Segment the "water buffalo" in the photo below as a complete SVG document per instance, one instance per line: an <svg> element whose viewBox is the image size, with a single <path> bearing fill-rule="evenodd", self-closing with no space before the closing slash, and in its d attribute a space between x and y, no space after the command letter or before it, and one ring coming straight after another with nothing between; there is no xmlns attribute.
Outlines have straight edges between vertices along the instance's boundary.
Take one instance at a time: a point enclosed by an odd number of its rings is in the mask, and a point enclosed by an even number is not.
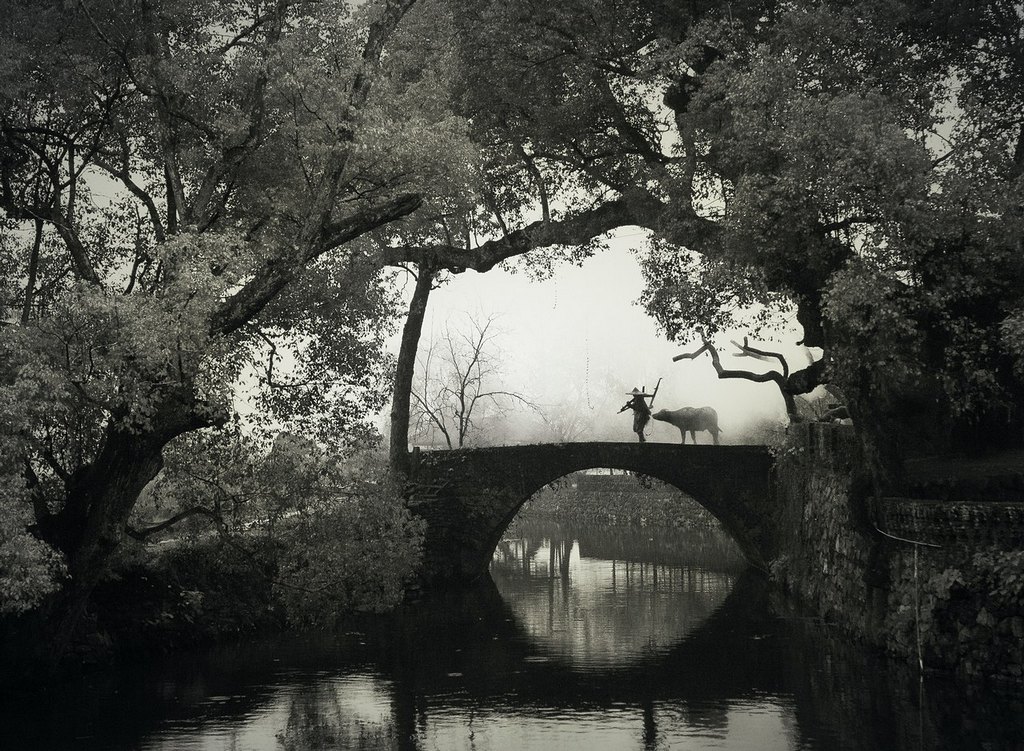
<svg viewBox="0 0 1024 751"><path fill-rule="evenodd" d="M682 437L682 443L685 444L686 431L690 433L692 441L696 443L695 432L705 430L711 433L715 445L719 445L719 436L718 417L715 409L706 406L698 408L690 407L685 407L675 410L661 410L653 414L653 419L670 423L679 429Z"/></svg>

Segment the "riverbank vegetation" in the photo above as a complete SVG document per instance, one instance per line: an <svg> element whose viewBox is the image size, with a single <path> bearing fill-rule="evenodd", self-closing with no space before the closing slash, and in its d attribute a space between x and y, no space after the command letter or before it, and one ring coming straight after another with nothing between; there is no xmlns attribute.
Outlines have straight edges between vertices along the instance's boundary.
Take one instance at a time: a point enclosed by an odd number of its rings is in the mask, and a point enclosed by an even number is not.
<svg viewBox="0 0 1024 751"><path fill-rule="evenodd" d="M523 519L616 526L666 528L693 530L720 529L719 523L704 507L681 491L651 478L629 474L604 474L576 473L565 477L540 490L523 506L517 518Z"/></svg>
<svg viewBox="0 0 1024 751"><path fill-rule="evenodd" d="M541 274L601 251L604 232L631 225L648 232L638 253L648 285L642 303L672 340L699 347L730 327L762 336L770 313L794 314L815 362L778 380L791 398L828 382L842 387L876 488L899 488L907 455L985 450L1024 440L1024 239L1023 17L1013 2L672 2L660 0L576 0L544 5L518 0L411 0L217 3L210 0L1 1L0 34L0 611L45 619L51 658L67 652L95 614L92 599L121 563L126 538L180 535L206 519L225 545L281 537L290 552L273 562L272 576L313 583L308 599L279 592L279 604L300 623L302 607L392 599L397 585L365 578L366 539L391 548L398 582L414 561L414 526L377 474L364 473L366 507L331 479L329 491L306 480L275 494L228 493L229 504L215 490L261 473L237 435L251 429L285 430L317 441L298 452L348 457L378 437L366 418L391 400L389 464L397 482L407 468L412 374L430 290L450 275L509 263ZM381 353L404 316L397 362ZM401 273L416 282L407 310L397 287ZM327 581L335 570L367 589ZM233 429L239 411L258 426ZM175 451L199 469L179 472Z"/></svg>
<svg viewBox="0 0 1024 751"><path fill-rule="evenodd" d="M291 628L329 628L352 613L386 611L399 603L417 568L422 538L422 522L410 514L379 453L362 452L342 458L330 455L310 440L281 433L263 453L254 437L222 431L214 435L176 442L167 448L165 468L141 496L128 527L129 535L93 593L88 619L69 648L79 660L94 661L115 652L163 650ZM49 644L38 641L39 629L46 631L55 602L43 596L38 607L10 614L0 627L8 664L33 662Z"/></svg>

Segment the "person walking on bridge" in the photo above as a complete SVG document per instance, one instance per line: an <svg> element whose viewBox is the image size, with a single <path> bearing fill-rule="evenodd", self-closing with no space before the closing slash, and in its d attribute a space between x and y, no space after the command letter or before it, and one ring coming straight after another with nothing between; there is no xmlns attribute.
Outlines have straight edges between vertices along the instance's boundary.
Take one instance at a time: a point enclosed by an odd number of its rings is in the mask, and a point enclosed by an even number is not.
<svg viewBox="0 0 1024 751"><path fill-rule="evenodd" d="M633 397L618 411L621 413L628 409L633 410L633 430L637 435L641 443L646 441L644 434L644 430L651 417L651 409L646 400L649 398L653 401L655 394L647 394L635 387L628 395Z"/></svg>

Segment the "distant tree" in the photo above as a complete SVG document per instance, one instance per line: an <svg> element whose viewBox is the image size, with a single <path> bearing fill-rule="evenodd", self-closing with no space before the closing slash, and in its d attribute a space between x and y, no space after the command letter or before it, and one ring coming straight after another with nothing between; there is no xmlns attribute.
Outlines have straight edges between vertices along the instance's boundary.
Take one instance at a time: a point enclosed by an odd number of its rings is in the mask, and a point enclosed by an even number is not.
<svg viewBox="0 0 1024 751"><path fill-rule="evenodd" d="M502 356L497 347L499 334L495 325L496 315L481 320L470 315L466 329L453 329L449 323L421 356L419 364L420 375L412 389L414 428L417 436L435 438L439 436L449 449L464 447L471 434L478 430L482 421L503 416L516 406L533 408L533 404L522 394L502 388Z"/></svg>
<svg viewBox="0 0 1024 751"><path fill-rule="evenodd" d="M542 440L560 442L575 442L593 434L591 409L588 408L583 397L578 395L576 397L557 404L538 407L538 413L543 427L537 434L537 439Z"/></svg>

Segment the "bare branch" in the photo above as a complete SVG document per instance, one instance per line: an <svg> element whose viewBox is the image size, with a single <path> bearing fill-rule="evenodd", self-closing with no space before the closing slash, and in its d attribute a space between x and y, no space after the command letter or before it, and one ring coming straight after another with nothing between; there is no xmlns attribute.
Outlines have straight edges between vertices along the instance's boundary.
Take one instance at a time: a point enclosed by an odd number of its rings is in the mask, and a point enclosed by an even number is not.
<svg viewBox="0 0 1024 751"><path fill-rule="evenodd" d="M788 392L787 381L782 374L774 370L763 373L756 373L751 371L726 369L722 366L717 348L707 340L704 340L703 345L693 353L683 353L673 357L673 363L685 359L695 359L707 351L711 357L713 366L719 379L741 379L759 383L772 382L776 384L786 404L787 412L793 419L796 415L796 407L793 395Z"/></svg>
<svg viewBox="0 0 1024 751"><path fill-rule="evenodd" d="M705 340L699 349L691 353L683 353L673 357L673 362L685 359L695 359L706 351L710 354L714 368L720 379L737 378L748 380L760 383L773 382L778 383L781 389L784 385L784 380L782 374L776 371L770 371L763 373L756 373L751 371L726 369L722 366L719 354L714 345Z"/></svg>
<svg viewBox="0 0 1024 751"><path fill-rule="evenodd" d="M101 169L117 179L137 198L141 201L146 208L156 240L161 243L165 241L166 235L160 216L159 210L152 196L134 181L129 172L127 166L116 168L105 160L98 158L92 162ZM127 155L124 162L127 163Z"/></svg>
<svg viewBox="0 0 1024 751"><path fill-rule="evenodd" d="M517 144L518 151L524 162L528 171L536 184L538 189L542 213L542 222L549 222L551 218L550 213L548 192L547 185L533 155L527 152L524 144Z"/></svg>
<svg viewBox="0 0 1024 751"><path fill-rule="evenodd" d="M26 284L21 322L23 326L28 324L31 316L32 307L39 262L39 255L42 241L43 221L37 218L34 222L34 236L30 254L28 269L28 278Z"/></svg>
<svg viewBox="0 0 1024 751"><path fill-rule="evenodd" d="M780 353L765 351L748 346L748 338L745 336L742 344L734 341L730 342L741 351L737 356L742 357L752 357L760 360L767 361L773 359L777 359L781 366L783 379L788 379L790 372L789 366L784 356Z"/></svg>
<svg viewBox="0 0 1024 751"><path fill-rule="evenodd" d="M807 367L791 374L787 362L781 354L757 349L749 346L745 337L743 345L733 342L741 351L740 356L747 356L762 360L776 359L781 363L782 372L773 370L763 373L756 373L751 371L726 369L722 366L718 352L714 345L705 339L701 347L692 352L679 354L672 358L674 362L686 359L695 359L706 351L711 357L713 366L720 379L737 378L759 383L772 382L776 384L785 402L787 413L792 421L797 421L799 417L797 412L795 395L806 393L827 382L824 359L813 362Z"/></svg>

